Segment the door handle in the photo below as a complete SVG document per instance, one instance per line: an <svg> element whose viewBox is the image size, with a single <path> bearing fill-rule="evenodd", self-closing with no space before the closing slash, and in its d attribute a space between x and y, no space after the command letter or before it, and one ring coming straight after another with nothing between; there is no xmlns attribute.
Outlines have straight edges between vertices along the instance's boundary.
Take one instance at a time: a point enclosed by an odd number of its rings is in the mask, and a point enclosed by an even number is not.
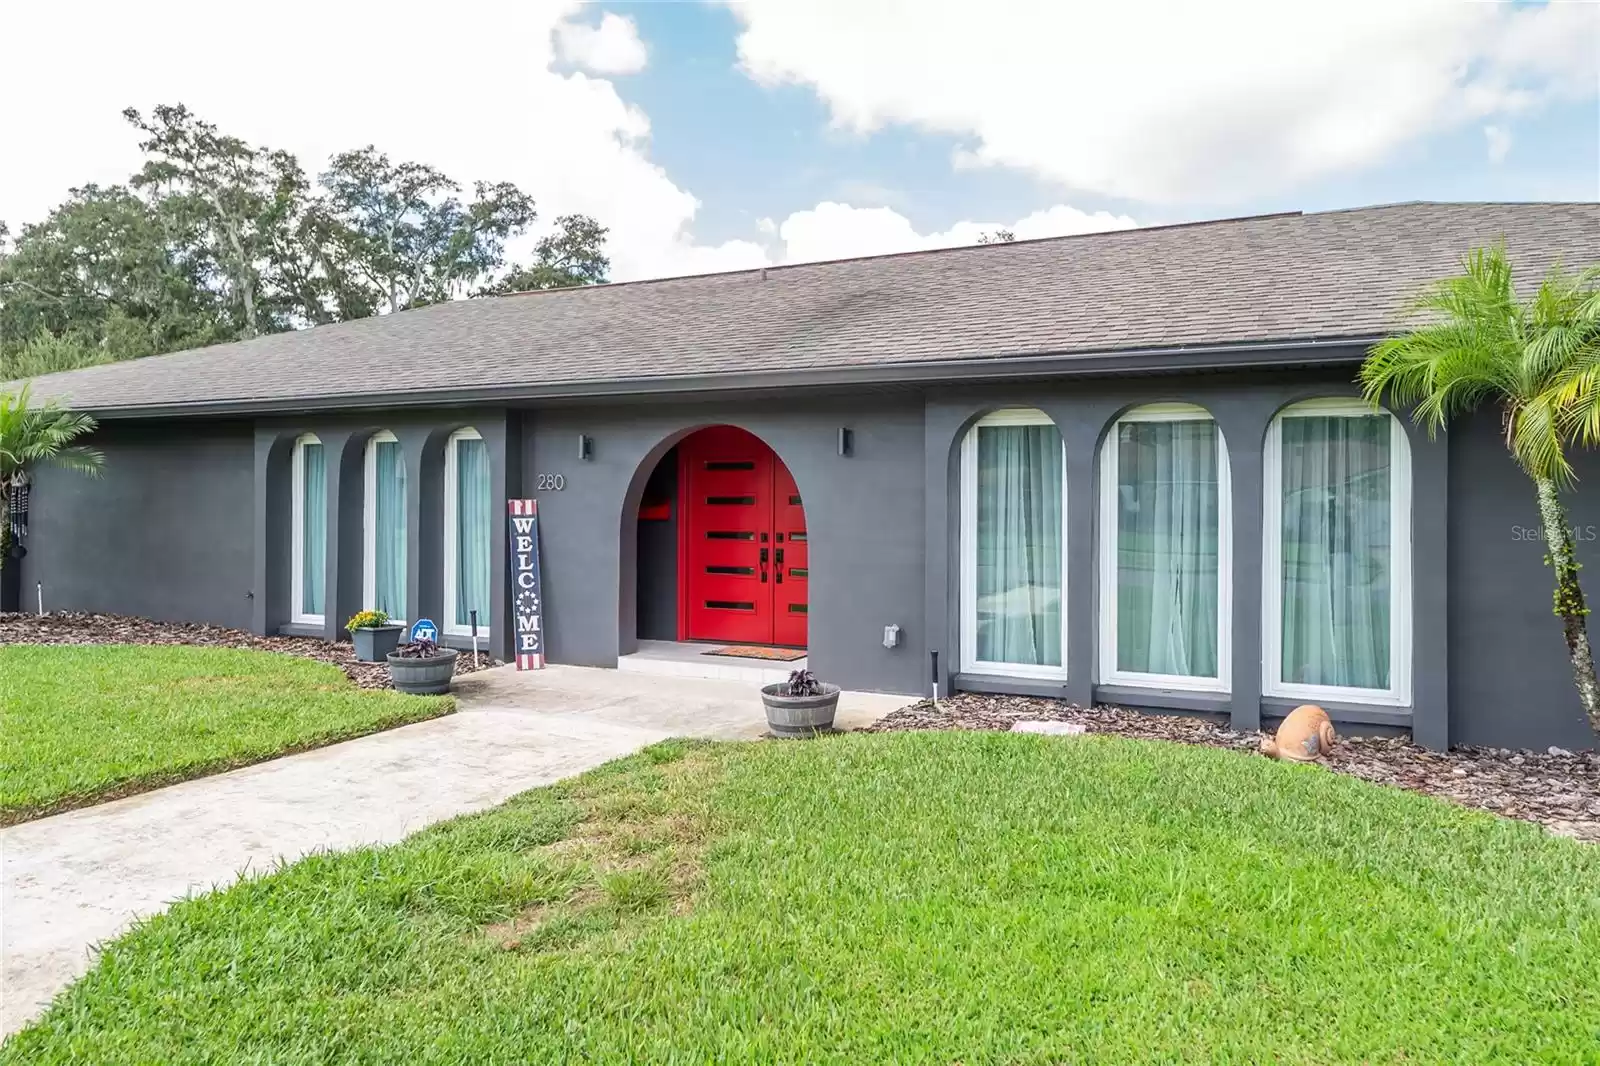
<svg viewBox="0 0 1600 1066"><path fill-rule="evenodd" d="M774 581L777 585L783 583L783 570L781 565L774 570Z"/></svg>
<svg viewBox="0 0 1600 1066"><path fill-rule="evenodd" d="M775 551L775 562L781 565L784 561L784 549L778 547Z"/></svg>
<svg viewBox="0 0 1600 1066"><path fill-rule="evenodd" d="M769 555L769 549L765 547L760 549L759 559L760 563L764 565L768 563Z"/></svg>
<svg viewBox="0 0 1600 1066"><path fill-rule="evenodd" d="M765 567L762 567L760 574L760 583L767 583L767 571Z"/></svg>

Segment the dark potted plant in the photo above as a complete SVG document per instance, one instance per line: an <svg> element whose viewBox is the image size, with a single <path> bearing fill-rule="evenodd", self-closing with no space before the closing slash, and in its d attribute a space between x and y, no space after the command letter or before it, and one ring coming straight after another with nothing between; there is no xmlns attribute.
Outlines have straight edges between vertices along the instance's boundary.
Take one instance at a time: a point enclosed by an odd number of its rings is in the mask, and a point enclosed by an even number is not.
<svg viewBox="0 0 1600 1066"><path fill-rule="evenodd" d="M806 737L832 728L840 692L839 686L818 681L808 670L795 670L787 681L764 686L761 691L770 730L779 737Z"/></svg>
<svg viewBox="0 0 1600 1066"><path fill-rule="evenodd" d="M363 610L352 616L345 625L351 636L357 660L363 662L381 662L398 647L400 635L404 627L398 623L392 623L385 611L378 610Z"/></svg>
<svg viewBox="0 0 1600 1066"><path fill-rule="evenodd" d="M436 695L445 693L449 690L459 652L455 649L441 647L433 640L421 639L401 645L386 656L392 682L396 690L407 694Z"/></svg>

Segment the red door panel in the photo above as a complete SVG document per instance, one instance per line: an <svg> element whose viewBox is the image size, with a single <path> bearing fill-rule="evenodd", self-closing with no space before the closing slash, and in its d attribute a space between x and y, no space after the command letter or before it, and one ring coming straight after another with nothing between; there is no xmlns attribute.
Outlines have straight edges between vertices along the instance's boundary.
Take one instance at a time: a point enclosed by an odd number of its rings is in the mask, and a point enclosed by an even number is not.
<svg viewBox="0 0 1600 1066"><path fill-rule="evenodd" d="M807 640L808 546L803 506L792 475L764 442L744 430L725 426L698 431L680 444L680 487L684 542L682 583L684 639L805 647Z"/></svg>
<svg viewBox="0 0 1600 1066"><path fill-rule="evenodd" d="M774 456L773 463L774 479L773 502L774 579L773 594L774 643L804 647L807 643L808 577L808 543L803 505L797 486L786 466Z"/></svg>
<svg viewBox="0 0 1600 1066"><path fill-rule="evenodd" d="M758 438L734 427L716 427L695 433L683 443L686 538L684 594L687 600L685 618L687 639L769 644L773 639L773 608L770 573L773 453Z"/></svg>

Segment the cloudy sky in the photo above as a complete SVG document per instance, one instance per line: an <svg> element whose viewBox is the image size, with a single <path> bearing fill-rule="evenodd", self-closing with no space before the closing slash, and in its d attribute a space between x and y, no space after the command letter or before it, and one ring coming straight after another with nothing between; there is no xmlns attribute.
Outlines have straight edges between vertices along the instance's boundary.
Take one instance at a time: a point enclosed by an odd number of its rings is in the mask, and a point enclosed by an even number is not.
<svg viewBox="0 0 1600 1066"><path fill-rule="evenodd" d="M0 217L13 227L42 218L72 185L124 181L137 164L136 138L119 110L178 101L246 140L295 151L313 172L334 152L372 142L392 155L432 163L460 180L512 180L537 197L543 216L584 211L607 225L618 280L965 243L1000 225L1029 238L1140 224L1408 200L1600 200L1600 3L1486 3L1395 0L1072 3L1061 0L777 0L577 4L552 0L352 3L341 0L280 0L266 7L181 0L16 4L5 17L6 58L0 62Z"/></svg>

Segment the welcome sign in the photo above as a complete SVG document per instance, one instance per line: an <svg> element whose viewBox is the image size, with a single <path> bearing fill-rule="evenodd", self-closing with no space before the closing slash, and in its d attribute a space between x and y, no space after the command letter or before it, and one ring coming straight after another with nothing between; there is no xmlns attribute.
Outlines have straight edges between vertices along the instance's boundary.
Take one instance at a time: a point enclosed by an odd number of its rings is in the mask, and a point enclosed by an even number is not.
<svg viewBox="0 0 1600 1066"><path fill-rule="evenodd" d="M515 652L518 670L541 669L546 665L542 619L542 595L538 551L537 516L537 501L530 499L508 500L511 599L514 621Z"/></svg>

